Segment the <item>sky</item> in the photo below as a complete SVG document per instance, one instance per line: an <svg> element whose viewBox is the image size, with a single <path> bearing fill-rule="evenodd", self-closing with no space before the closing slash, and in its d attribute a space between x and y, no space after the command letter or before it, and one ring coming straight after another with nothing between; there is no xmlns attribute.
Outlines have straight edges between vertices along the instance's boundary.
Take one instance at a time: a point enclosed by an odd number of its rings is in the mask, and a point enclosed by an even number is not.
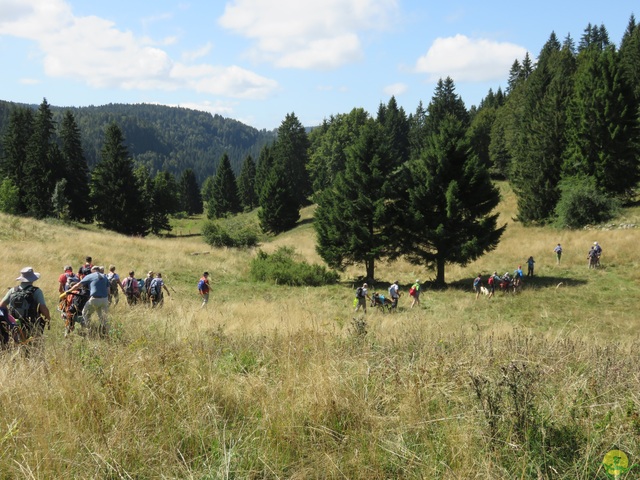
<svg viewBox="0 0 640 480"><path fill-rule="evenodd" d="M459 0L226 0L0 0L0 100L39 105L45 97L50 105L75 107L113 103L146 103L185 107L216 113L260 129L277 129L287 114L294 113L304 126L315 126L331 116L362 107L374 117L380 104L394 97L407 114L413 113L421 100L426 108L440 78L452 77L458 93L468 108L479 103L491 89L505 88L509 70L515 60L522 60L527 52L534 60L553 31L561 41L569 34L578 43L587 24L606 26L611 41L618 46L632 13L640 18L639 2L623 0L539 0L535 2Z"/></svg>

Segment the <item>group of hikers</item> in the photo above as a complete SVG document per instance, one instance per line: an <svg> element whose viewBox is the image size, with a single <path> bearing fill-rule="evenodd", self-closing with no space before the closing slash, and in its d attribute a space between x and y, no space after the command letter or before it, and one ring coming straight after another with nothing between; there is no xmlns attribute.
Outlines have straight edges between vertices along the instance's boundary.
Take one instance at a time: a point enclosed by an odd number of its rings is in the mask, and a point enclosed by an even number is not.
<svg viewBox="0 0 640 480"><path fill-rule="evenodd" d="M109 333L108 313L110 305L117 305L120 294L124 295L129 306L145 304L153 308L162 305L165 293L171 296L160 272L149 271L145 279L137 279L133 270L122 280L116 271L116 267L111 264L106 275L104 266L94 265L91 257L87 257L75 274L72 265L66 265L63 272L58 278L58 309L65 324L65 338L73 331L76 323L89 329L91 317L95 314L99 320L98 332L101 337ZM51 313L46 304L43 291L33 284L41 277L32 267L24 267L16 279L21 284L8 290L0 304L0 347L5 347L11 343L26 343L34 341L41 337L45 327L50 326ZM198 292L202 299L203 308L208 302L209 294L209 274L205 271L198 283Z"/></svg>
<svg viewBox="0 0 640 480"><path fill-rule="evenodd" d="M399 284L400 283L397 279L388 289L388 297L375 291L370 297L368 290L368 284L366 283L356 289L354 304L356 313L362 308L364 313L366 313L367 305L369 299L371 307L379 307L386 308L391 311L397 309L399 299L401 295ZM409 290L409 295L411 299L410 309L416 305L420 305L421 282L418 278L412 285Z"/></svg>

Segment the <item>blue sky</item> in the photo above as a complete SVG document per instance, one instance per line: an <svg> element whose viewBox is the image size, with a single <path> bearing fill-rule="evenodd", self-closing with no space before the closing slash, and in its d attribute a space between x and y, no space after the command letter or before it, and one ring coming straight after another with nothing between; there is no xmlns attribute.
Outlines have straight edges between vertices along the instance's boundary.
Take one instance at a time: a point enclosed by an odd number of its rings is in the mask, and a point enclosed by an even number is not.
<svg viewBox="0 0 640 480"><path fill-rule="evenodd" d="M632 13L640 17L637 1L559 0L521 3L512 1L348 0L241 0L216 1L182 0L0 0L0 100L38 104L45 98L54 106L82 106L112 103L153 103L199 109L233 118L257 128L276 129L288 113L293 112L305 126L316 125L329 116L362 107L374 116L380 103L386 103L393 94L408 114L414 111L420 100L427 106L438 78L453 77L458 93L469 107L479 102L491 88L505 87L510 66L528 51L534 60L553 30L562 41L568 33L578 42L587 24L606 25L611 41L618 45Z"/></svg>

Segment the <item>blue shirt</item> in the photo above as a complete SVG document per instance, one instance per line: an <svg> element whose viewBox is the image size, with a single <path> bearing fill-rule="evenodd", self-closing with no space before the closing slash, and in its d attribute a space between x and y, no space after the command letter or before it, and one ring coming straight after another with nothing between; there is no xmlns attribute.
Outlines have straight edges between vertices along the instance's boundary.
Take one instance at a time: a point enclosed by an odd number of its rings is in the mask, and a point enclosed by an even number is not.
<svg viewBox="0 0 640 480"><path fill-rule="evenodd" d="M102 298L107 298L109 291L109 281L107 278L107 276L98 272L94 272L84 277L80 282L81 284L89 287L90 295L91 297Z"/></svg>

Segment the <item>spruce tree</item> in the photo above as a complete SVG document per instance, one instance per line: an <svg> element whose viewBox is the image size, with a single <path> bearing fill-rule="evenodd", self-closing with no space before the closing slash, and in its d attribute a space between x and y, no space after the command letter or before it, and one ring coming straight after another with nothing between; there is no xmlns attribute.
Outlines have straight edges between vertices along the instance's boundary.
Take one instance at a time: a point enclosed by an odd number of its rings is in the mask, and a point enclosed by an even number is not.
<svg viewBox="0 0 640 480"><path fill-rule="evenodd" d="M133 161L128 152L122 131L117 124L111 123L106 127L104 144L102 148L100 161L96 165L92 173L91 186L91 197L96 219L104 228L128 235L144 235L148 232L147 209L139 195L140 185L133 169Z"/></svg>
<svg viewBox="0 0 640 480"><path fill-rule="evenodd" d="M263 186L274 163L274 155L273 155L275 144L268 145L264 145L261 149L256 167L255 190L259 200L261 198Z"/></svg>
<svg viewBox="0 0 640 480"><path fill-rule="evenodd" d="M34 115L31 109L24 107L16 107L11 110L9 117L8 125L2 139L3 150L3 154L0 160L0 172L4 179L10 180L12 185L16 187L18 191L18 204L12 205L15 209L15 213L23 214L27 212L27 207L24 202L26 187L25 166L27 155L27 146L32 135L34 126Z"/></svg>
<svg viewBox="0 0 640 480"><path fill-rule="evenodd" d="M410 163L411 180L406 207L403 211L405 217L396 234L405 241L404 250L408 261L436 268L436 284L445 285L445 264L450 263L465 265L496 247L505 227L497 227L498 214L492 212L499 202L499 192L492 184L487 170L470 150L467 134L467 114L460 110L460 103L453 98L454 88L452 84L446 89L438 88L428 109L429 113L436 112L427 141L427 146L420 158Z"/></svg>
<svg viewBox="0 0 640 480"><path fill-rule="evenodd" d="M175 179L171 173L165 171L157 173L152 183L151 200L148 210L148 220L151 233L157 235L164 231L170 232L172 228L169 221L169 215L175 212L178 205L177 196L177 185Z"/></svg>
<svg viewBox="0 0 640 480"><path fill-rule="evenodd" d="M239 176L237 180L240 202L244 210L247 211L253 210L258 204L258 199L255 186L256 172L256 166L251 155L248 155L243 162Z"/></svg>
<svg viewBox="0 0 640 480"><path fill-rule="evenodd" d="M207 211L207 217L210 219L220 218L230 214L234 214L240 212L240 203L235 176L232 170L228 155L224 153L220 161L214 179L212 197L208 202Z"/></svg>
<svg viewBox="0 0 640 480"><path fill-rule="evenodd" d="M260 207L258 211L258 217L260 221L260 226L263 232L276 234L284 232L294 227L300 216L298 200L296 196L296 190L292 184L293 180L290 176L283 162L276 161L271 167L264 180L259 199Z"/></svg>
<svg viewBox="0 0 640 480"><path fill-rule="evenodd" d="M348 149L345 169L337 175L334 184L318 195L318 204L314 216L314 226L317 236L317 251L326 263L333 268L340 269L352 264L364 264L366 279L374 280L376 260L389 256L393 248L393 240L387 235L391 229L385 227L387 197L384 192L387 179L386 166L390 160L388 152L385 148L384 129L375 121L371 119L362 128L360 134L353 145Z"/></svg>
<svg viewBox="0 0 640 480"><path fill-rule="evenodd" d="M291 178L297 204L301 206L308 203L307 198L311 193L311 186L307 169L309 141L305 129L293 112L285 116L285 118L278 129L274 152L274 157L277 161L282 163L287 173Z"/></svg>
<svg viewBox="0 0 640 480"><path fill-rule="evenodd" d="M637 140L639 132L638 115L638 108L629 85L624 81L617 54L612 46L601 51L597 48L586 49L578 56L578 70L575 77L575 90L570 106L567 153L564 169L566 175L592 176L601 192L615 196L630 197L636 187L639 177L638 157L640 153Z"/></svg>
<svg viewBox="0 0 640 480"><path fill-rule="evenodd" d="M359 136L360 130L369 118L369 114L362 108L354 108L347 114L340 114L330 117L329 121L325 121L322 128L310 132L314 137L314 143L310 149L309 162L309 170L314 194L332 185L337 174L344 170L346 161L346 152Z"/></svg>
<svg viewBox="0 0 640 480"><path fill-rule="evenodd" d="M553 217L560 194L559 184L562 172L563 158L566 147L566 139L565 135L568 105L571 97L575 64L573 53L567 48L561 46L553 33L540 53L538 64L534 72L530 75L520 91L522 104L519 117L515 145L512 145L512 158L509 178L517 197L518 207L518 219L526 223L545 223Z"/></svg>
<svg viewBox="0 0 640 480"><path fill-rule="evenodd" d="M182 209L189 215L194 215L203 213L203 201L194 171L190 167L189 169L184 170L180 178L179 187L179 195Z"/></svg>
<svg viewBox="0 0 640 480"><path fill-rule="evenodd" d="M49 105L44 98L34 118L33 131L27 145L26 152L26 159L23 172L24 204L29 215L38 218L49 216L53 213L51 200L54 187L57 181L62 178L61 158L54 142L55 126L52 113Z"/></svg>
<svg viewBox="0 0 640 480"><path fill-rule="evenodd" d="M71 220L82 221L87 221L91 220L90 204L89 171L88 165L82 147L80 130L71 111L66 109L60 127L60 140L61 144L60 148L64 164L64 177L67 181L64 196L69 201L69 208L68 215Z"/></svg>

